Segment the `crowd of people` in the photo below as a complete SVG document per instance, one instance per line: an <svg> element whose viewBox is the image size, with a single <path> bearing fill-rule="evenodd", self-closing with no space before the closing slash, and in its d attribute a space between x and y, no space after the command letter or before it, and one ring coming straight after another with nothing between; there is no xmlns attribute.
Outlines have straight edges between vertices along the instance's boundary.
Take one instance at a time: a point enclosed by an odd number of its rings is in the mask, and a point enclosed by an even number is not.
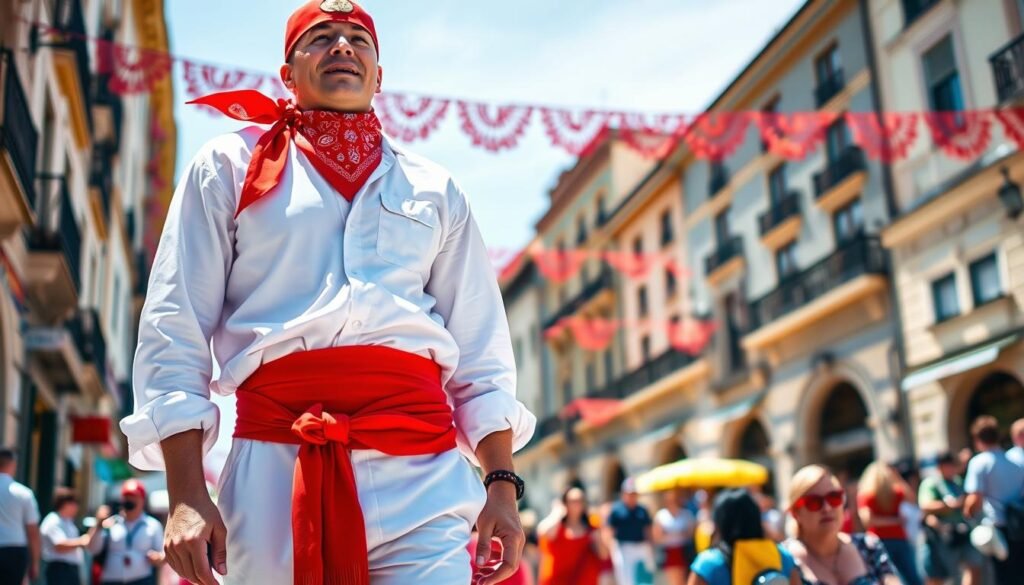
<svg viewBox="0 0 1024 585"><path fill-rule="evenodd" d="M1010 427L1014 448L1002 450L997 420L985 415L971 425L972 453L942 454L929 464L923 478L915 467L874 462L857 479L819 465L809 465L794 473L782 507L760 489L678 490L663 492L653 515L641 501L634 478L622 482L619 499L593 509L583 484L572 484L552 506L550 513L530 528L531 539L518 575L505 582L512 585L725 585L753 583L807 585L1009 585L1024 581L1024 419ZM79 530L79 500L67 487L55 490L51 512L41 519L33 492L13 479L15 452L0 448L0 585L24 585L44 576L46 585L116 584L177 585L180 581L166 570L162 523L146 511L146 492L141 482L130 480L121 485L119 501L98 507L85 533Z"/></svg>

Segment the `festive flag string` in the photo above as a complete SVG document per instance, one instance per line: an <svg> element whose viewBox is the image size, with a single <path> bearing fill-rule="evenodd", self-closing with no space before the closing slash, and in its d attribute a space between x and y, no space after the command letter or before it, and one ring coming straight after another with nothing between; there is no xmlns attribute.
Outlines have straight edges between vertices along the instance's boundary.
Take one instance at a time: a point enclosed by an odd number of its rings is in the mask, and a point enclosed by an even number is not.
<svg viewBox="0 0 1024 585"><path fill-rule="evenodd" d="M618 138L642 156L658 159L667 156L682 141L695 157L719 162L733 154L748 139L752 125L769 151L785 160L802 160L819 147L830 125L843 122L850 130L854 141L870 158L888 163L906 158L923 135L948 157L968 161L981 155L991 142L993 125L1000 124L1006 137L1020 146L1024 143L1024 109L985 109L951 112L789 112L717 111L698 113L645 113L532 104L495 104L465 99L398 92L382 92L373 102L387 133L403 142L429 139L452 112L459 118L459 127L474 146L494 153L517 147L531 123L538 122L552 144L575 156L586 156L614 130ZM176 69L189 100L211 92L256 88L278 99L291 97L277 75L211 63L82 35L37 22L25 21L45 34L97 43L98 72L108 77L108 90L121 95L147 93Z"/></svg>

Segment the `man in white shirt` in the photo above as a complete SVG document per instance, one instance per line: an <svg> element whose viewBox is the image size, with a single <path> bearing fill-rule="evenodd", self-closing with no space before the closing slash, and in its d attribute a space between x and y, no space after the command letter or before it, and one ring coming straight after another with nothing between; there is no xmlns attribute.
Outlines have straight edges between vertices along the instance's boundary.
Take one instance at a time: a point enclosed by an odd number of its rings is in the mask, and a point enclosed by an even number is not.
<svg viewBox="0 0 1024 585"><path fill-rule="evenodd" d="M124 481L121 492L121 513L105 521L99 537L93 540L90 548L93 553L104 557L101 581L102 585L156 585L155 569L164 563L163 542L163 527L159 521L144 512L146 494L144 486L135 479Z"/></svg>
<svg viewBox="0 0 1024 585"><path fill-rule="evenodd" d="M12 449L3 446L0 450L0 585L21 585L26 575L30 581L38 578L40 567L40 544L38 504L31 490L13 479L16 468L16 452Z"/></svg>
<svg viewBox="0 0 1024 585"><path fill-rule="evenodd" d="M91 546L100 532L99 526L109 515L109 509L105 506L101 506L96 515L97 522L87 531L86 535L81 535L75 521L79 508L77 497L70 488L60 487L55 490L53 510L43 518L40 527L42 542L42 558L46 565L45 573L47 585L80 585L84 558L83 549Z"/></svg>
<svg viewBox="0 0 1024 585"><path fill-rule="evenodd" d="M503 541L503 564L479 583L494 584L515 572L525 540L516 505L523 483L513 472L512 452L528 443L536 420L515 397L515 369L507 321L493 269L464 193L445 170L398 147L385 137L370 104L381 83L378 37L371 16L350 0L313 0L302 5L288 21L281 78L296 99L276 102L254 91L228 92L197 100L237 119L270 125L270 129L253 127L212 140L187 167L168 211L141 319L134 373L135 413L122 422L133 466L167 471L170 510L165 546L171 568L197 584L215 585L211 564L228 585L342 582L357 585L468 585L472 576L467 548L474 522L481 533L476 555L486 562L493 536ZM200 460L217 438L219 418L210 390L237 396L238 419L233 447L222 476L217 506L209 499ZM484 470L484 485L466 458ZM214 358L221 370L212 380Z"/></svg>

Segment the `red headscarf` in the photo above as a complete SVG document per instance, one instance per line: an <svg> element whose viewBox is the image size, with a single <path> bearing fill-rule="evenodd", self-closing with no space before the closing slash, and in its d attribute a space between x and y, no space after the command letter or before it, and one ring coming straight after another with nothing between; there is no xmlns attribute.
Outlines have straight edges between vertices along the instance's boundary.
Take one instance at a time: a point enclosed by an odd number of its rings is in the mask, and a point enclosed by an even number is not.
<svg viewBox="0 0 1024 585"><path fill-rule="evenodd" d="M292 101L274 100L254 90L240 90L212 94L187 102L211 107L237 120L273 125L257 142L244 180L236 215L277 186L286 166L290 142L294 142L328 183L350 202L382 160L382 138L380 122L374 112L299 111ZM347 22L361 26L368 31L379 55L379 45L373 20L367 12L352 0L310 0L293 13L288 21L285 40L285 60L289 58L296 43L310 29L323 22Z"/></svg>

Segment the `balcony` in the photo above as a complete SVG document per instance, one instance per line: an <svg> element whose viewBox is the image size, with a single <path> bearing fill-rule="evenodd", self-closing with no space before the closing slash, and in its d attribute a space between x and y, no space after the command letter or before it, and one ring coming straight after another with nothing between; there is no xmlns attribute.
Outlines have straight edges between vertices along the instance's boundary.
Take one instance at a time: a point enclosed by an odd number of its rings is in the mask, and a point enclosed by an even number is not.
<svg viewBox="0 0 1024 585"><path fill-rule="evenodd" d="M821 80L814 91L816 106L821 108L846 87L845 79L843 69L840 68L834 71L829 78Z"/></svg>
<svg viewBox="0 0 1024 585"><path fill-rule="evenodd" d="M1021 35L997 51L989 57L995 83L997 99L1000 105L1008 105L1015 102L1020 102L1024 96L1024 35Z"/></svg>
<svg viewBox="0 0 1024 585"><path fill-rule="evenodd" d="M71 203L67 184L64 178L51 176L41 179L40 184L44 186L43 194L56 193L57 197L46 197L46 201L58 200L59 206L57 226L37 224L27 236L27 244L30 252L26 272L26 282L30 300L39 315L48 320L61 320L77 306L80 283L81 236ZM44 218L49 214L43 211Z"/></svg>
<svg viewBox="0 0 1024 585"><path fill-rule="evenodd" d="M940 2L940 0L902 0L904 15L904 29L909 28L915 21L929 10Z"/></svg>
<svg viewBox="0 0 1024 585"><path fill-rule="evenodd" d="M583 289L574 297L568 301L551 317L544 323L544 330L552 327L560 320L575 314L604 292L613 290L613 276L610 268L604 266L598 276L585 285Z"/></svg>
<svg viewBox="0 0 1024 585"><path fill-rule="evenodd" d="M705 272L708 283L712 286L717 286L735 274L743 270L745 263L743 252L742 236L734 236L724 242L719 243L718 247L705 260Z"/></svg>
<svg viewBox="0 0 1024 585"><path fill-rule="evenodd" d="M84 363L82 383L82 387L86 394L97 398L101 397L108 391L106 386L107 366L107 347L100 323L100 316L94 308L81 311L67 322L67 328L78 349Z"/></svg>
<svg viewBox="0 0 1024 585"><path fill-rule="evenodd" d="M768 249L775 250L795 239L799 233L802 223L802 216L800 206L800 192L795 190L789 190L778 203L773 203L769 210L759 216L759 222L761 240Z"/></svg>
<svg viewBox="0 0 1024 585"><path fill-rule="evenodd" d="M696 362L698 358L673 349L669 349L654 359L615 380L599 390L588 393L588 397L595 398L625 399L680 370Z"/></svg>
<svg viewBox="0 0 1024 585"><path fill-rule="evenodd" d="M0 53L0 79L3 103L0 120L0 239L4 239L13 233L21 226L32 222L32 216L36 201L35 181L38 132L33 123L27 97L21 82L13 54L5 50Z"/></svg>
<svg viewBox="0 0 1024 585"><path fill-rule="evenodd" d="M778 288L750 303L748 333L742 342L746 349L763 349L787 339L792 340L795 334L821 322L825 318L834 317L838 311L862 302L866 303L862 318L868 320L884 315L888 268L885 252L877 238L861 236L850 241L816 264L779 282Z"/></svg>
<svg viewBox="0 0 1024 585"><path fill-rule="evenodd" d="M81 0L56 0L54 26L64 33L52 46L54 50L54 61L57 79L63 93L68 97L71 115L72 128L78 148L86 148L91 140L92 119L91 114L91 96L92 88L90 58L87 43L87 36Z"/></svg>
<svg viewBox="0 0 1024 585"><path fill-rule="evenodd" d="M832 213L844 206L860 195L863 189L867 173L867 167L865 155L859 147L849 146L834 160L829 162L823 171L814 175L813 180L815 191L816 202L818 206L828 213Z"/></svg>

